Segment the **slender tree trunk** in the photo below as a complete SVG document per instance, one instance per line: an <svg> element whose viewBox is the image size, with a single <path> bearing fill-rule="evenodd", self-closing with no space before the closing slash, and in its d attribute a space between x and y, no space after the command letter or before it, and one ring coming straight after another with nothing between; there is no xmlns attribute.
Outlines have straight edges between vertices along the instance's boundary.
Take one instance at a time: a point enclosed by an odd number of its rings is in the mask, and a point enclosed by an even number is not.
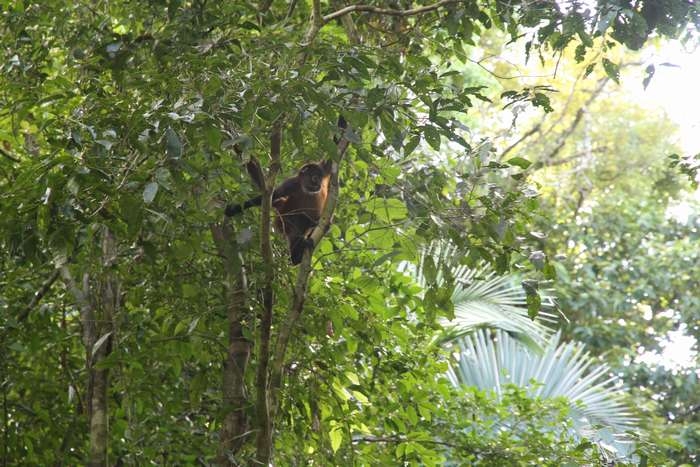
<svg viewBox="0 0 700 467"><path fill-rule="evenodd" d="M93 382L90 403L90 442L89 465L93 467L107 466L107 446L108 424L107 401L108 379L108 371L105 369L99 370L94 368L94 364L105 358L105 354L99 355L96 354L92 364L93 368L90 369L91 377Z"/></svg>
<svg viewBox="0 0 700 467"><path fill-rule="evenodd" d="M109 374L107 369L99 369L95 366L111 354L114 334L114 321L119 305L119 285L113 270L117 255L115 239L110 231L105 227L103 232L102 245L102 264L103 270L100 275L100 288L94 292L99 303L95 310L95 314L98 319L94 324L97 339L91 347L87 348L88 356L92 355L91 362L91 371L93 382L91 399L90 438L90 453L89 466L95 467L108 465L108 436L109 432L108 419L109 414L108 409Z"/></svg>
<svg viewBox="0 0 700 467"><path fill-rule="evenodd" d="M259 319L258 362L256 377L256 397L257 432L256 441L256 460L259 464L267 466L271 462L273 444L272 435L272 421L270 409L269 380L270 346L274 295L273 297L274 268L271 241L271 226L272 196L275 186L275 179L280 166L280 159L282 128L283 123L281 118L274 122L270 137L270 149L271 165L265 184L261 206L261 250L264 272L264 284L262 288L262 295L263 301Z"/></svg>
<svg viewBox="0 0 700 467"><path fill-rule="evenodd" d="M244 336L244 323L248 315L246 304L247 290L247 279L240 255L234 250L235 236L229 224L211 226L212 237L224 262L225 278L225 293L227 310L229 342L227 355L223 365L222 388L225 413L220 432L220 438L217 456L217 464L224 466L236 465L234 457L246 440L248 421L246 410L248 399L245 381L245 376L251 349L251 341Z"/></svg>
<svg viewBox="0 0 700 467"><path fill-rule="evenodd" d="M104 227L102 243L101 265L103 269L92 282L92 289L90 277L86 272L83 276L82 287L75 282L67 266L61 267L61 273L67 285L80 309L83 342L86 352L87 384L86 404L89 428L89 450L87 464L91 467L102 467L108 465L108 402L109 380L108 369L100 369L96 366L111 353L114 328L114 321L119 305L119 285L115 274L112 270L116 260L116 243L110 231Z"/></svg>

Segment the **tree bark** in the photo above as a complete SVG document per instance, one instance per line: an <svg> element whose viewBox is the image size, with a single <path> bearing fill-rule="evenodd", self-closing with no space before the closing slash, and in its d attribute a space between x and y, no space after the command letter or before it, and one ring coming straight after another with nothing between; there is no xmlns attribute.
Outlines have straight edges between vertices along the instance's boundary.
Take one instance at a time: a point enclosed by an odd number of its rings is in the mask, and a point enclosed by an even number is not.
<svg viewBox="0 0 700 467"><path fill-rule="evenodd" d="M225 279L224 278L228 326L228 352L223 364L222 388L225 411L221 429L217 457L217 465L228 466L236 465L234 458L246 440L248 421L246 409L248 402L247 389L245 383L245 376L251 350L251 343L244 335L244 323L248 314L246 302L247 292L247 278L240 254L235 249L235 236L230 224L211 225L212 236L224 263Z"/></svg>
<svg viewBox="0 0 700 467"><path fill-rule="evenodd" d="M269 465L271 459L273 443L272 438L272 423L270 411L269 384L269 376L268 371L270 356L270 343L273 308L274 265L271 244L271 224L272 196L275 186L275 181L280 165L280 160L282 125L283 121L279 119L274 122L270 137L270 149L271 163L269 173L265 183L261 208L261 249L264 271L264 284L262 290L263 301L259 321L259 332L258 363L256 377L256 409L257 425L256 448L256 461L262 465Z"/></svg>
<svg viewBox="0 0 700 467"><path fill-rule="evenodd" d="M91 467L102 467L108 465L108 397L109 385L108 370L97 368L97 365L111 354L114 329L114 320L119 308L119 284L113 269L116 259L116 243L111 232L104 226L102 237L102 251L100 256L102 269L94 282L92 290L90 276L84 273L81 287L75 282L67 266L61 266L61 275L79 307L83 332L82 337L86 352L87 388L86 400L89 429L89 450L87 464Z"/></svg>

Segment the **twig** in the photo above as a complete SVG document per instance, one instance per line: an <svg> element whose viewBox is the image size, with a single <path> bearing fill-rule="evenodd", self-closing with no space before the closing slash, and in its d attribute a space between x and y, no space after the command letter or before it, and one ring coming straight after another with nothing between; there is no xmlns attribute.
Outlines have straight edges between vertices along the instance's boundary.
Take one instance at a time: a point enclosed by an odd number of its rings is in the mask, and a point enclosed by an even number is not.
<svg viewBox="0 0 700 467"><path fill-rule="evenodd" d="M540 130L541 126L541 121L531 129L524 134L507 148L503 151L499 157L499 160L501 160L518 145L530 136Z"/></svg>
<svg viewBox="0 0 700 467"><path fill-rule="evenodd" d="M353 12L365 12L382 15L397 16L402 17L418 15L436 10L445 5L460 3L460 0L442 0L433 4L420 7L404 10L377 7L372 5L350 5L343 8L330 14L323 16L323 20L324 24L335 19Z"/></svg>
<svg viewBox="0 0 700 467"><path fill-rule="evenodd" d="M21 162L20 159L16 158L9 153L9 152L2 148L0 148L0 153L1 155L15 163L19 163Z"/></svg>
<svg viewBox="0 0 700 467"><path fill-rule="evenodd" d="M20 322L25 320L28 316L31 311L39 302L50 289L55 281L57 280L60 275L60 269L56 268L51 274L44 282L41 286L33 295L31 300L23 310L18 316L17 320Z"/></svg>

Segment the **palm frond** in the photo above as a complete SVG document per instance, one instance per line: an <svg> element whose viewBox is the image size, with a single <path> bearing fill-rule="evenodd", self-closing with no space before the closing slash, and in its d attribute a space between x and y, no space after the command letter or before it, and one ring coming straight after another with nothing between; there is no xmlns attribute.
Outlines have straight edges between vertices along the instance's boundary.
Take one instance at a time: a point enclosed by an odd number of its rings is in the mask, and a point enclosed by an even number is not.
<svg viewBox="0 0 700 467"><path fill-rule="evenodd" d="M619 457L625 457L631 452L633 445L625 433L635 428L636 420L619 396L619 389L613 386L617 377L608 377L610 370L607 365L594 365L593 359L585 352L582 344L571 342L559 345L560 333L550 337L542 352L533 352L501 331L497 331L495 339L491 339L486 332L478 331L459 340L459 360L449 369L448 376L455 386L462 385L475 386L483 390L494 391L500 398L505 385L511 383L527 389L532 397L547 398L564 397L571 402L571 416L574 428L581 437L596 442L603 452L612 452Z"/></svg>
<svg viewBox="0 0 700 467"><path fill-rule="evenodd" d="M540 312L537 319L532 320L527 313L526 294L515 275L498 275L487 265L473 269L459 263L460 254L455 247L444 243L434 243L423 252L417 265L410 263L403 263L399 269L408 274L424 289L431 287L452 287L451 298L454 308L454 318L443 322L445 330L440 340L450 341L481 328L492 328L504 330L526 345L536 347L543 344L551 333L545 322L555 322L554 315L545 311ZM542 298L545 309L554 306L553 298L545 294ZM428 277L432 277L432 283L429 283ZM445 276L445 271L449 277L449 281Z"/></svg>

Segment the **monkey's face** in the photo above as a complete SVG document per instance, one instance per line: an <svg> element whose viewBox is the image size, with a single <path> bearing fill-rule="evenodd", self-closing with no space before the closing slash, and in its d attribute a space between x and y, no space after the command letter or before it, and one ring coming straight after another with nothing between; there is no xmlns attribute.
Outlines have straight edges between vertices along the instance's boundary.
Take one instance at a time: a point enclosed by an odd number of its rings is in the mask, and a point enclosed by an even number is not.
<svg viewBox="0 0 700 467"><path fill-rule="evenodd" d="M324 175L322 168L317 164L307 164L301 168L299 175L301 182L301 186L306 193L316 193L320 191Z"/></svg>

